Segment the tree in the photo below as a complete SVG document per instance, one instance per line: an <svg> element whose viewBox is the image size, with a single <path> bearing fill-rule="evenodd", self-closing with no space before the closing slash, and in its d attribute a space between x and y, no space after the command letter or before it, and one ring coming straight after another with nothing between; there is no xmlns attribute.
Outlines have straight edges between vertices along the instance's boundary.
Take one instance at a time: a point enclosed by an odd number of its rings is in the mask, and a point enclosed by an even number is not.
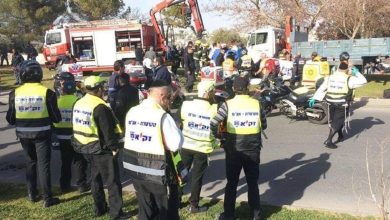
<svg viewBox="0 0 390 220"><path fill-rule="evenodd" d="M228 43L232 42L232 41L245 43L246 41L246 39L242 37L241 37L239 32L232 29L226 29L220 28L216 30L215 30L211 33L210 40L211 42Z"/></svg>
<svg viewBox="0 0 390 220"><path fill-rule="evenodd" d="M237 27L243 31L247 31L259 28L262 26L269 25L276 27L283 27L286 16L293 15L298 22L303 24L310 29L314 27L326 3L326 0L248 0L210 0L206 7L208 11L223 13L234 18L237 22Z"/></svg>
<svg viewBox="0 0 390 220"><path fill-rule="evenodd" d="M338 0L210 0L206 7L209 11L223 13L226 15L234 17L237 22L237 27L242 31L247 31L259 28L266 25L270 25L276 27L283 27L284 23L284 17L293 15L299 25L308 27L309 31L316 30L318 39L346 39L390 36L390 29L387 27L390 22L390 5L388 0L346 0L342 1Z"/></svg>
<svg viewBox="0 0 390 220"><path fill-rule="evenodd" d="M384 0L363 0L349 1L329 0L322 16L324 18L321 24L322 28L330 30L343 38L355 39L356 38L362 38L377 37L390 36L390 32L388 25L390 22L390 16L388 12L390 8L388 1ZM326 36L320 36L321 39L334 39L330 38Z"/></svg>
<svg viewBox="0 0 390 220"><path fill-rule="evenodd" d="M180 4L176 4L178 5L173 5L169 7L162 11L163 19L163 25L165 25L165 31L164 35L166 39L170 42L169 37L169 32L172 31L171 35L174 35L174 28L186 28L187 26L186 16L182 14L182 9Z"/></svg>
<svg viewBox="0 0 390 220"><path fill-rule="evenodd" d="M71 0L71 6L76 10L74 11L78 13L87 20L98 20L110 18L115 17L117 17L124 8L125 4L124 4L123 0L87 0L89 1L83 0Z"/></svg>
<svg viewBox="0 0 390 220"><path fill-rule="evenodd" d="M0 27L0 33L12 38L13 41L20 41L24 42L34 40L41 40L44 32L55 18L65 10L65 0L31 0L27 1L23 0L2 0L0 3L0 18L4 23L4 25Z"/></svg>

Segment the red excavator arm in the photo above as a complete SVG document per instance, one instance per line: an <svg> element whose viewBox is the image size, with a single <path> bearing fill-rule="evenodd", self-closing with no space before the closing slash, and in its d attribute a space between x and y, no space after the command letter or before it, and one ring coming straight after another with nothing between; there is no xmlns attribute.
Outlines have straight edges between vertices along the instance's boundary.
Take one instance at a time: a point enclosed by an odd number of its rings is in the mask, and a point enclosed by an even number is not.
<svg viewBox="0 0 390 220"><path fill-rule="evenodd" d="M150 12L151 20L152 23L156 31L157 37L157 45L162 45L165 52L167 43L166 38L162 30L163 26L160 27L157 21L156 17L156 13L159 13L166 8L170 7L170 6L182 3L188 5L183 11L185 11L187 17L191 17L192 16L194 23L194 30L198 38L201 38L202 35L204 30L203 21L200 12L197 0L163 0L152 8Z"/></svg>

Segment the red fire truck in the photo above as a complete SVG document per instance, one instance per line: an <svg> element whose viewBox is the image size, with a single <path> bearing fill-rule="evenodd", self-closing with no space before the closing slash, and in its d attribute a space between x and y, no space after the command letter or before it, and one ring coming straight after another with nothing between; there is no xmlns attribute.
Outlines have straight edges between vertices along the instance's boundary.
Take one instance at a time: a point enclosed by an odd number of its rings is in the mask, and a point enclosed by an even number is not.
<svg viewBox="0 0 390 220"><path fill-rule="evenodd" d="M164 48L157 39L155 30L152 25L141 23L138 21L130 21L121 19L111 20L89 21L74 23L70 23L54 27L46 32L43 53L46 60L46 66L50 68L54 68L62 56L69 52L83 68L83 72L94 71L112 71L115 60L126 60L135 58L135 49L137 46L146 47L153 46L157 49Z"/></svg>

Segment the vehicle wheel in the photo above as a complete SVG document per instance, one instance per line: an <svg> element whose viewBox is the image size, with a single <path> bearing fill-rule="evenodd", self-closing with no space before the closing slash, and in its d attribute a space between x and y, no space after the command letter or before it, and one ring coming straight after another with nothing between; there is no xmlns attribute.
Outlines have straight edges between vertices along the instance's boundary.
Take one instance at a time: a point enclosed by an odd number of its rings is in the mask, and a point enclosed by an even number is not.
<svg viewBox="0 0 390 220"><path fill-rule="evenodd" d="M323 113L319 113L320 115L320 117L315 117L307 116L309 121L312 123L317 124L324 124L328 123L328 109L326 105L319 103L318 103L313 106L313 110L318 110L322 112Z"/></svg>

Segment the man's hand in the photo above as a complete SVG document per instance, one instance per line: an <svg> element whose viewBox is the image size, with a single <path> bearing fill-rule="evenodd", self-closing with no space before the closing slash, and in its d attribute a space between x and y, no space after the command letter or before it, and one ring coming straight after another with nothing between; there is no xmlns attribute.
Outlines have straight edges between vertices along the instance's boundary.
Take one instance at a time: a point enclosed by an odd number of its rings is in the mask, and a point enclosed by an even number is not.
<svg viewBox="0 0 390 220"><path fill-rule="evenodd" d="M310 109L311 108L314 106L314 105L316 101L314 98L310 98L308 101Z"/></svg>

